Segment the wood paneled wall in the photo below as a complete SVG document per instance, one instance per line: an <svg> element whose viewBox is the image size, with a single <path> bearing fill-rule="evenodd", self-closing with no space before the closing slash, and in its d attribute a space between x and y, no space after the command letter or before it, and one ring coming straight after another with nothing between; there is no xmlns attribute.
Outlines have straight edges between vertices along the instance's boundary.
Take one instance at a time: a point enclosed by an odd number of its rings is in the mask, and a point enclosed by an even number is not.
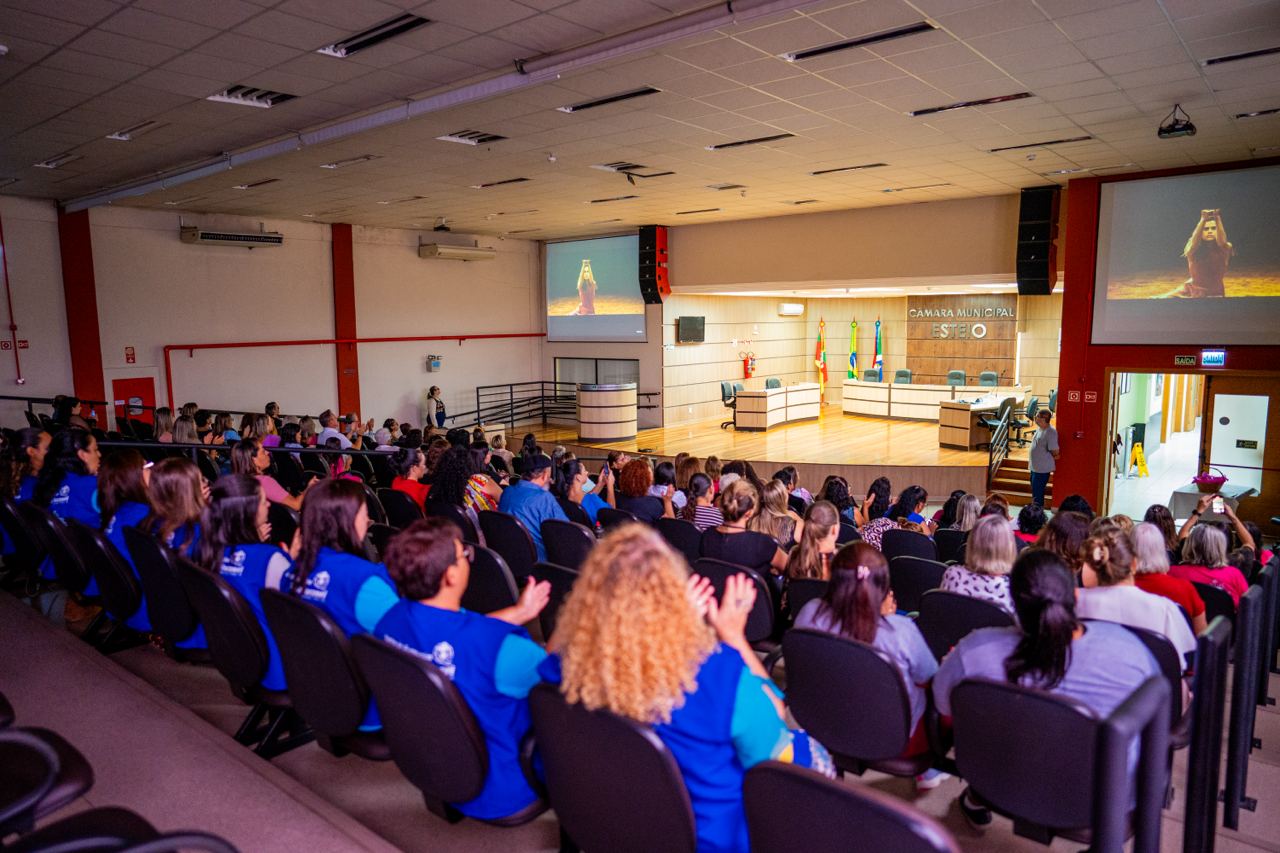
<svg viewBox="0 0 1280 853"><path fill-rule="evenodd" d="M964 370L969 383L977 384L977 376L984 371L993 371L1000 375L1002 385L1013 384L1017 345L1017 296L1000 294L914 296L907 299L907 366L912 372L912 382L918 384L945 384L948 370ZM983 337L975 337L972 330L980 324L985 330Z"/></svg>
<svg viewBox="0 0 1280 853"><path fill-rule="evenodd" d="M1050 392L1059 386L1059 346L1062 327L1062 293L1046 295L1018 297L1017 318L1018 331L1022 334L1022 343L1019 380L1023 384L1031 386L1033 394L1039 396L1042 404L1047 404Z"/></svg>

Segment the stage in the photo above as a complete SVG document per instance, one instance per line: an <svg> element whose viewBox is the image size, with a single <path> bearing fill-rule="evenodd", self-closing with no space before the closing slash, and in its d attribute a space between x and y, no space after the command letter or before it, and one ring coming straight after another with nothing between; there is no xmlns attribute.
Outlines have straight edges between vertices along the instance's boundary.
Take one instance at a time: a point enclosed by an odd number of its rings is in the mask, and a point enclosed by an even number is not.
<svg viewBox="0 0 1280 853"><path fill-rule="evenodd" d="M819 420L779 426L765 432L740 432L719 428L722 418L641 431L632 440L587 445L578 441L575 426L517 427L508 433L508 447L515 452L525 431L533 432L546 453L559 443L583 458L602 457L611 449L668 460L681 451L703 458L713 454L723 461L742 459L751 462L759 475L766 478L784 465L796 465L805 487L815 491L829 473L844 476L859 500L874 477L888 475L895 491L915 483L927 488L931 500L941 500L954 488L984 495L987 490L988 453L939 447L937 422L880 419L843 414L837 404L823 405Z"/></svg>

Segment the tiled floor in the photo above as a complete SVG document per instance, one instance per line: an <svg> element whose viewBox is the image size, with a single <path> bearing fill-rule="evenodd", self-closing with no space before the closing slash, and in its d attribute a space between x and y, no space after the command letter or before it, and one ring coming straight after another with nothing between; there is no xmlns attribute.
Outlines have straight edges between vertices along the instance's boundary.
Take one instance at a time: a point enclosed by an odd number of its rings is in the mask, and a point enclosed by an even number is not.
<svg viewBox="0 0 1280 853"><path fill-rule="evenodd" d="M1170 434L1169 441L1159 447L1148 460L1149 476L1130 479L1116 479L1110 514L1122 513L1140 520L1149 506L1156 503L1167 504L1173 490L1190 482L1192 477L1197 473L1200 431L1198 422L1194 431Z"/></svg>

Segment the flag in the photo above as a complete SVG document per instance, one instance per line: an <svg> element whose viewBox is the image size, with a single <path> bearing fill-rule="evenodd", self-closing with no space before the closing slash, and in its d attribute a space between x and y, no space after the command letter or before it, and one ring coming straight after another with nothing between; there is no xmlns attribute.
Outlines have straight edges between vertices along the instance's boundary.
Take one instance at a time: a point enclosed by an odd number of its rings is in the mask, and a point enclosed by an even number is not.
<svg viewBox="0 0 1280 853"><path fill-rule="evenodd" d="M878 317L875 324L875 351L873 367L878 371L878 380L883 382L883 359L881 329L881 322Z"/></svg>
<svg viewBox="0 0 1280 853"><path fill-rule="evenodd" d="M820 400L825 399L825 387L828 379L827 370L827 362L825 346L825 319L820 319L818 336L815 354L815 367L817 368L820 388Z"/></svg>
<svg viewBox="0 0 1280 853"><path fill-rule="evenodd" d="M849 365L847 373L847 378L857 379L857 355L856 351L857 345L857 321L851 321L850 328L850 346Z"/></svg>

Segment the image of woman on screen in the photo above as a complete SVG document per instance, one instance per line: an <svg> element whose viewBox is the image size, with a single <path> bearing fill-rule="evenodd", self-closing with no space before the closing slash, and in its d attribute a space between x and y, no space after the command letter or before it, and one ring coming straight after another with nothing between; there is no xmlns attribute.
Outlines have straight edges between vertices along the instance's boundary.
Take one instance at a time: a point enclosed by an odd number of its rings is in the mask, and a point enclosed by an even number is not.
<svg viewBox="0 0 1280 853"><path fill-rule="evenodd" d="M579 298L579 304L574 313L578 315L592 315L596 314L595 305L595 298L597 290L597 284L593 275L590 259L583 259L577 282L577 290Z"/></svg>
<svg viewBox="0 0 1280 853"><path fill-rule="evenodd" d="M1189 278L1175 295L1184 298L1225 297L1224 277L1234 250L1227 238L1219 209L1201 210L1199 221L1185 245L1183 255L1187 259Z"/></svg>

